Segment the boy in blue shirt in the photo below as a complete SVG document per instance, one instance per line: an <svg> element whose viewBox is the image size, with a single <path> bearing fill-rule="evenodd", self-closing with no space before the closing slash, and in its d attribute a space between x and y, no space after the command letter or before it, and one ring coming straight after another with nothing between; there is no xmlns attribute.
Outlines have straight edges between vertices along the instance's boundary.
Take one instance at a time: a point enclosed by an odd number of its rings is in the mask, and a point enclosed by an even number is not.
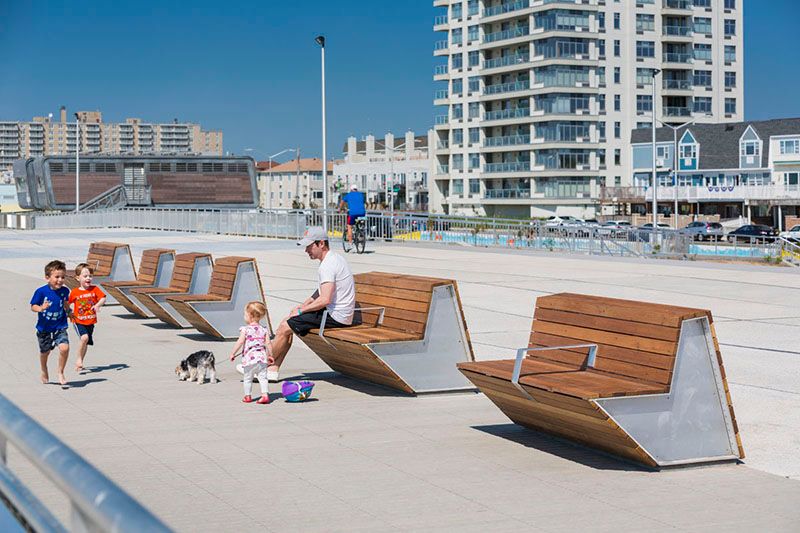
<svg viewBox="0 0 800 533"><path fill-rule="evenodd" d="M32 311L38 313L36 328L40 354L41 376L41 381L45 384L49 382L49 376L47 363L50 352L57 346L59 351L58 372L59 383L63 386L67 384L64 373L69 353L69 340L67 331L68 325L67 321L69 310L68 302L70 291L64 284L64 280L66 273L66 266L63 261L55 260L48 263L45 267L45 277L47 284L37 289L32 296L30 303Z"/></svg>

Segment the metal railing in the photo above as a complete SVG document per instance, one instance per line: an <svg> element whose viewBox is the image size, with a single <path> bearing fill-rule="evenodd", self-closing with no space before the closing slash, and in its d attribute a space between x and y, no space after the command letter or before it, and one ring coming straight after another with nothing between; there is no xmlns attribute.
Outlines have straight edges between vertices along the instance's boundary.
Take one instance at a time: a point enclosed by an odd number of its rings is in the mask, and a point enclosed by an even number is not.
<svg viewBox="0 0 800 533"><path fill-rule="evenodd" d="M485 86L484 91L485 95L504 93L528 90L530 86L529 81L518 81L516 82L512 82Z"/></svg>
<svg viewBox="0 0 800 533"><path fill-rule="evenodd" d="M504 57L494 58L484 61L484 68L487 69L495 68L512 65L523 64L530 62L530 56L527 54L513 54Z"/></svg>
<svg viewBox="0 0 800 533"><path fill-rule="evenodd" d="M530 31L526 25L522 27L518 27L511 29L485 34L482 42L487 43L511 39L528 35Z"/></svg>
<svg viewBox="0 0 800 533"><path fill-rule="evenodd" d="M65 532L69 530L87 532L170 532L169 528L114 483L26 414L0 393L0 491L30 528L38 532ZM65 494L69 500L71 515L71 527L65 528L55 517L25 486L8 467L6 446L10 443Z"/></svg>
<svg viewBox="0 0 800 533"><path fill-rule="evenodd" d="M487 111L484 116L484 121L521 118L530 116L530 108L526 107L521 107L515 108L491 111Z"/></svg>
<svg viewBox="0 0 800 533"><path fill-rule="evenodd" d="M507 13L527 8L531 5L529 0L518 0L513 2L507 2L485 8L483 14L484 17L490 17L495 15Z"/></svg>
<svg viewBox="0 0 800 533"><path fill-rule="evenodd" d="M489 147L520 145L530 144L531 139L529 135L510 135L508 136L486 137L484 141L484 146Z"/></svg>
<svg viewBox="0 0 800 533"><path fill-rule="evenodd" d="M530 170L530 161L518 161L516 162L486 163L484 172L489 173L512 172L525 172Z"/></svg>

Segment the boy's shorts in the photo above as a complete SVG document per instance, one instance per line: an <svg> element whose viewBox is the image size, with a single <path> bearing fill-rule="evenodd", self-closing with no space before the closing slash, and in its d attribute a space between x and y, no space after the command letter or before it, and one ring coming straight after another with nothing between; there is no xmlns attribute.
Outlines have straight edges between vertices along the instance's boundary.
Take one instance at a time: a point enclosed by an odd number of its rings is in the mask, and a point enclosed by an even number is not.
<svg viewBox="0 0 800 533"><path fill-rule="evenodd" d="M57 346L61 344L69 344L69 340L67 328L48 332L37 331L37 336L40 352L41 353L45 353L49 352Z"/></svg>
<svg viewBox="0 0 800 533"><path fill-rule="evenodd" d="M79 337L86 335L88 336L88 345L93 345L93 336L94 324L86 325L77 323L73 323L75 329Z"/></svg>

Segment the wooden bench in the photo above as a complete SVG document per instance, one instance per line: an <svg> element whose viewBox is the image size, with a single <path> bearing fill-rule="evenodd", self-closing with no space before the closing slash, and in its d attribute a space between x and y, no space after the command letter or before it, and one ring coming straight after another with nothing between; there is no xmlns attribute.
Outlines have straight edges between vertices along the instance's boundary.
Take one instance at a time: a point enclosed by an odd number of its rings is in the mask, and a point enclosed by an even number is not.
<svg viewBox="0 0 800 533"><path fill-rule="evenodd" d="M472 389L468 381L457 372L456 362L475 361L455 280L375 272L354 275L357 309L353 327L313 330L301 339L329 366L337 372L409 393Z"/></svg>
<svg viewBox="0 0 800 533"><path fill-rule="evenodd" d="M654 467L701 462L738 459L744 456L710 312L705 310L564 293L538 298L528 347L519 349L516 359L458 364L459 369L515 423L579 442Z"/></svg>
<svg viewBox="0 0 800 533"><path fill-rule="evenodd" d="M209 289L213 267L213 261L211 255L207 253L183 253L176 256L171 279L168 287L136 288L132 291L138 300L154 316L162 321L175 327L184 328L192 327L190 323L168 303L167 298L176 296L200 294L207 294Z"/></svg>
<svg viewBox="0 0 800 533"><path fill-rule="evenodd" d="M164 287L168 286L172 276L175 258L175 249L144 249L141 259L137 279L128 281L108 281L104 286L106 293L117 300L126 310L143 318L150 318L154 316L133 292L134 289L141 288Z"/></svg>
<svg viewBox="0 0 800 533"><path fill-rule="evenodd" d="M260 301L266 304L255 258L245 257L224 257L216 261L213 267L208 293L173 296L167 297L166 301L190 324L202 333L221 339L238 338L240 328L243 322L243 314L246 304L251 301ZM272 331L269 314L266 316L269 331Z"/></svg>
<svg viewBox="0 0 800 533"><path fill-rule="evenodd" d="M111 281L129 281L137 279L129 245L120 243L100 241L91 243L85 262L93 268L93 283L99 286L105 293L105 283ZM78 283L74 276L74 270L69 270L65 279L65 285L71 289L78 287ZM119 303L112 295L108 295L105 305L111 305Z"/></svg>

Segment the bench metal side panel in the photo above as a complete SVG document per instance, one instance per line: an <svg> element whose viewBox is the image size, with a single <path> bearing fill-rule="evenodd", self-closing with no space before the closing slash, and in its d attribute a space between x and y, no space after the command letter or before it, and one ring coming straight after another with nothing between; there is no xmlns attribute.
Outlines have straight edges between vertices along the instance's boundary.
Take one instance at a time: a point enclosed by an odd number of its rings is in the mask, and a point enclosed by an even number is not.
<svg viewBox="0 0 800 533"><path fill-rule="evenodd" d="M157 294L151 294L150 298L161 307L164 312L174 319L175 322L184 328L190 328L191 325L166 299L177 295L192 294L207 294L209 289L213 267L211 257L205 256L196 258L190 284L189 291L185 293L180 292Z"/></svg>
<svg viewBox="0 0 800 533"><path fill-rule="evenodd" d="M129 246L121 246L115 248L110 275L106 277L101 277L95 278L94 283L99 286L103 292L107 292L102 285L103 281L133 281L137 279L133 260ZM108 293L105 305L117 305L120 303L112 296Z"/></svg>
<svg viewBox="0 0 800 533"><path fill-rule="evenodd" d="M423 340L399 342L373 343L367 345L374 353L417 393L463 390L471 390L475 388L470 382L457 368L457 363L472 361L471 353L453 284L434 287Z"/></svg>
<svg viewBox="0 0 800 533"><path fill-rule="evenodd" d="M151 288L159 288L168 287L171 279L175 260L175 252L170 253L163 253L159 254L154 281L154 284L150 285L133 287L119 287L119 289L131 302L139 310L128 309L136 314L148 318L152 318L155 316L140 299L138 295L133 292L134 289Z"/></svg>
<svg viewBox="0 0 800 533"><path fill-rule="evenodd" d="M723 380L707 317L683 320L670 391L666 394L598 399L593 401L661 466L736 459L740 457L732 419L727 403Z"/></svg>
<svg viewBox="0 0 800 533"><path fill-rule="evenodd" d="M239 263L232 293L231 300L222 302L193 302L187 304L198 313L221 338L238 338L240 328L243 322L243 312L247 303L251 301L264 301L260 282L254 261L248 261Z"/></svg>

